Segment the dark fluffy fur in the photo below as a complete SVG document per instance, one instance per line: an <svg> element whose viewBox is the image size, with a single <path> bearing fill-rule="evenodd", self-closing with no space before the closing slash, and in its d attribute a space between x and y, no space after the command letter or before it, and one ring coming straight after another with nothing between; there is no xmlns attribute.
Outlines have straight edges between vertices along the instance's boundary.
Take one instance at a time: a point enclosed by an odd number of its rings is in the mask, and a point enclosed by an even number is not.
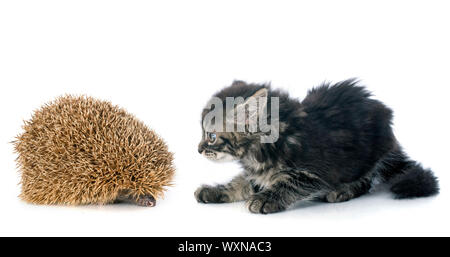
<svg viewBox="0 0 450 257"><path fill-rule="evenodd" d="M277 90L271 90L269 85L248 84L242 81L236 81L230 86L215 94L225 102L225 98L242 96L246 99L265 87L269 97L279 97L279 112L280 135L278 141L268 144L260 143L260 133L230 132L217 133L217 139L213 144L209 143L203 127L203 140L199 145L199 152L212 159L220 154L230 156L242 164L244 172L225 185L211 186L202 186L195 193L197 200L202 203L219 202L247 201L250 211L254 213L271 213L284 210L297 201L317 199L329 202L339 202L346 201L366 193L376 184L387 183L396 198L404 198L430 196L439 192L437 179L430 170L425 170L417 163L409 159L398 144L392 130L392 111L378 100L370 98L371 94L353 78L333 85L326 83L309 91L305 99L301 102L289 97L287 93ZM204 109L202 115L203 120L210 109ZM270 109L270 100L266 106Z"/></svg>

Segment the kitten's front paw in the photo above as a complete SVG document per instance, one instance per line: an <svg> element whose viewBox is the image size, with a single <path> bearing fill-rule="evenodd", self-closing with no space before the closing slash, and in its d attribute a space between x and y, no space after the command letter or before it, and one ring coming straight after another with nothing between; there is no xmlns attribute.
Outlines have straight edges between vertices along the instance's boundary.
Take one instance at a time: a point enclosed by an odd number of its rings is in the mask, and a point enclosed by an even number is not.
<svg viewBox="0 0 450 257"><path fill-rule="evenodd" d="M255 213L266 214L280 212L286 209L284 206L274 199L268 198L261 195L254 195L248 202L248 207L250 212Z"/></svg>
<svg viewBox="0 0 450 257"><path fill-rule="evenodd" d="M354 198L354 194L348 191L331 191L333 192L329 192L325 197L325 200L330 203L335 203L344 202Z"/></svg>
<svg viewBox="0 0 450 257"><path fill-rule="evenodd" d="M199 203L225 203L230 202L229 199L228 195L225 194L220 188L208 186L201 186L196 190L194 194L196 199Z"/></svg>

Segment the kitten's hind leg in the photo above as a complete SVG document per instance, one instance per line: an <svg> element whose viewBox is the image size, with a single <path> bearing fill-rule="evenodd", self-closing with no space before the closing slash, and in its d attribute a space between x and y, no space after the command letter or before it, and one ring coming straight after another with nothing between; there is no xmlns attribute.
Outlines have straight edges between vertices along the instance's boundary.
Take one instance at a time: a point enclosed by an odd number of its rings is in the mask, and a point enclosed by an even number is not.
<svg viewBox="0 0 450 257"><path fill-rule="evenodd" d="M327 202L332 203L344 202L360 196L366 193L370 190L371 186L371 182L368 178L364 178L360 180L355 182L346 184L342 186L336 190L331 191L326 194L323 200Z"/></svg>
<svg viewBox="0 0 450 257"><path fill-rule="evenodd" d="M249 182L245 178L245 177L240 175L236 177L230 182L224 185L210 186L205 185L200 187L195 191L194 195L198 202L203 203L227 203L245 200L248 199L253 192L253 190Z"/></svg>

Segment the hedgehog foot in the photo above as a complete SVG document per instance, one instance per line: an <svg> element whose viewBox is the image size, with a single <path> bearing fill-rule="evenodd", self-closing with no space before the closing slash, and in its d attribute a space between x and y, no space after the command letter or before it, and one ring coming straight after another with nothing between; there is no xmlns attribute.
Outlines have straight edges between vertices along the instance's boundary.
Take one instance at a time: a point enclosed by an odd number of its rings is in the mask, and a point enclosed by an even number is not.
<svg viewBox="0 0 450 257"><path fill-rule="evenodd" d="M156 205L156 201L154 197L150 195L146 195L140 196L136 198L131 196L127 194L129 192L127 191L121 191L115 201L115 203L126 203L135 204L139 206L150 207L152 207Z"/></svg>
<svg viewBox="0 0 450 257"><path fill-rule="evenodd" d="M145 196L141 196L136 199L135 202L138 206L151 207L155 206L156 204L156 200L150 195L143 195Z"/></svg>

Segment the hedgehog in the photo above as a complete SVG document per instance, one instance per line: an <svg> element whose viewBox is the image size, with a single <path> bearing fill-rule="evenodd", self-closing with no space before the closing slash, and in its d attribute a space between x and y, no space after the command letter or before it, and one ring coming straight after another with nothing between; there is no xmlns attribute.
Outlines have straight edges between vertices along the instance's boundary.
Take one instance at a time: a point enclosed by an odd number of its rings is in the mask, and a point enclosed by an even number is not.
<svg viewBox="0 0 450 257"><path fill-rule="evenodd" d="M21 189L20 198L29 203L51 205L67 205L106 204L125 201L142 206L154 206L158 198L162 196L167 187L172 185L172 179L174 174L173 155L162 138L131 114L107 101L98 100L91 97L66 95L60 97L36 110L29 121L24 121L23 132L13 141L18 169L21 174Z"/></svg>

